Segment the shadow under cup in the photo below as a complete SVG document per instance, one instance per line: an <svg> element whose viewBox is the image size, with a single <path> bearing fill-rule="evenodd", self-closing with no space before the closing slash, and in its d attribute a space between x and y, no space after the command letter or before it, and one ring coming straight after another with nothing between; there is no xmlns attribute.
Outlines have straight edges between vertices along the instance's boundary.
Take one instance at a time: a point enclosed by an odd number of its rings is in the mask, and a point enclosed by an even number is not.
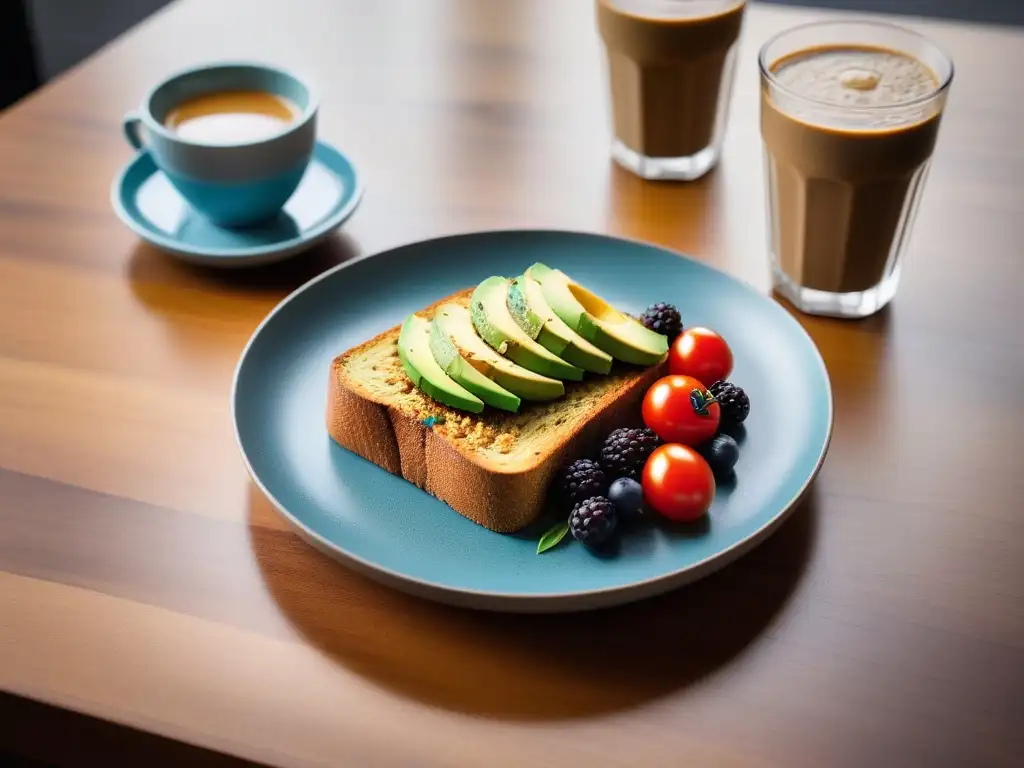
<svg viewBox="0 0 1024 768"><path fill-rule="evenodd" d="M127 139L137 149L150 151L155 163L193 209L216 224L228 227L245 227L271 219L280 211L297 188L310 162L315 144L318 105L310 88L293 75L264 65L239 63L205 66L177 74L155 87L146 97L139 112L125 116L124 131ZM294 105L297 111L293 121L282 124L282 131L263 138L235 143L206 143L178 135L164 124L172 111L184 103L204 96L227 92L259 92L272 94Z"/></svg>
<svg viewBox="0 0 1024 768"><path fill-rule="evenodd" d="M847 318L867 317L885 306L896 293L900 270L927 175L953 70L952 60L922 35L890 24L851 21L814 23L791 28L768 41L761 50L761 129L765 152L770 252L775 290L803 312Z"/></svg>

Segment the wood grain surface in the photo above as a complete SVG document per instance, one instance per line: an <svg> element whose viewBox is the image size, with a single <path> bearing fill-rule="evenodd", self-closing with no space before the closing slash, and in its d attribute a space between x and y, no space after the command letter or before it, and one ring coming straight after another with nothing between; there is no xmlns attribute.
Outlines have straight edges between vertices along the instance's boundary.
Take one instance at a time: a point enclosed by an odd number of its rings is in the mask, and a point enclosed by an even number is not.
<svg viewBox="0 0 1024 768"><path fill-rule="evenodd" d="M685 251L768 290L755 56L769 34L824 14L755 5L748 11L724 163L706 179L687 185L645 183L612 166L599 48L589 0L183 0L0 117L0 689L59 709L5 699L0 743L65 764L90 764L128 749L135 735L146 733L280 766L767 765L789 766L1020 765L1024 751L1024 471L1018 444L1024 431L1024 260L1024 32L977 26L912 22L951 52L958 70L899 294L888 311L859 323L799 317L822 351L834 384L836 416L831 453L808 501L772 539L741 561L699 584L649 602L589 615L534 617L477 614L408 598L351 573L301 543L248 481L234 444L227 402L233 367L250 333L274 303L306 279L355 255L450 232L501 227L557 227L623 234ZM342 233L296 262L247 273L224 274L184 266L140 243L113 217L109 182L130 156L118 122L157 78L192 63L231 56L270 60L309 74L322 92L322 136L351 153L368 180L365 203ZM91 740L63 714L40 728L40 712L64 709L133 728ZM172 749L133 764L183 763Z"/></svg>

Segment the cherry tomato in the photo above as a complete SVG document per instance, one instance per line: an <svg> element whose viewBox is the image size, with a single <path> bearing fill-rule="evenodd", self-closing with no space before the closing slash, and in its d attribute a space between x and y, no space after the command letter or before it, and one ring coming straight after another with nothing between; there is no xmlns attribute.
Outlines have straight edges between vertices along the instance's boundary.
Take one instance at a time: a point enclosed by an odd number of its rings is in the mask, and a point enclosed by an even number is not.
<svg viewBox="0 0 1024 768"><path fill-rule="evenodd" d="M676 339L671 348L669 356L669 371L673 374L692 376L708 386L720 380L725 380L732 371L733 361L731 350L723 338L712 330L702 327L694 327L687 330Z"/></svg>
<svg viewBox="0 0 1024 768"><path fill-rule="evenodd" d="M704 459L692 448L677 444L665 444L656 449L646 461L642 478L642 486L645 503L665 517L678 522L690 522L698 519L706 513L714 498L716 487L712 470Z"/></svg>
<svg viewBox="0 0 1024 768"><path fill-rule="evenodd" d="M719 428L720 408L718 402L706 403L712 396L700 381L690 376L670 375L658 380L646 393L642 407L643 422L665 442L696 446L713 437Z"/></svg>

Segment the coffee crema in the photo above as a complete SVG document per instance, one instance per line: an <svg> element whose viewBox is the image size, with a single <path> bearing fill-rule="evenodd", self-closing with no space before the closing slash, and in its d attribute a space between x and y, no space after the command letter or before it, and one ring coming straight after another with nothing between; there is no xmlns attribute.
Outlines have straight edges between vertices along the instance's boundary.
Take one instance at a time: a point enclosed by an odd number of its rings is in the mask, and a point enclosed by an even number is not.
<svg viewBox="0 0 1024 768"><path fill-rule="evenodd" d="M245 143L266 139L279 133L298 118L301 112L298 107L282 97L265 91L222 91L202 95L178 104L165 118L164 125L183 139L207 144L222 145Z"/></svg>
<svg viewBox="0 0 1024 768"><path fill-rule="evenodd" d="M775 61L770 67L776 86L762 89L761 127L765 145L772 214L771 239L779 267L797 286L836 293L862 292L872 288L886 278L908 233L913 212L936 140L943 103L929 98L938 92L939 80L931 69L911 55L877 47L834 46L801 50Z"/></svg>

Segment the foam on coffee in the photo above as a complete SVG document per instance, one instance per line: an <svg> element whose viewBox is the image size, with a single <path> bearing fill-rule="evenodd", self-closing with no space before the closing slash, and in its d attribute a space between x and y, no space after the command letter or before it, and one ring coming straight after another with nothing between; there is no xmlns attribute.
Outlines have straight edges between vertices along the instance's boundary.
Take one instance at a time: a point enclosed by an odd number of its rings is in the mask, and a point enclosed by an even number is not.
<svg viewBox="0 0 1024 768"><path fill-rule="evenodd" d="M202 95L181 103L172 110L164 120L164 124L183 139L209 144L223 145L253 142L268 138L279 133L299 116L300 110L292 103L278 95L262 91L222 91Z"/></svg>
<svg viewBox="0 0 1024 768"><path fill-rule="evenodd" d="M771 69L777 83L785 91L775 94L775 102L790 115L824 126L855 129L882 128L917 122L935 113L936 104L925 100L937 90L939 82L935 73L921 61L898 52L886 49L857 47L829 47L801 51L774 62ZM794 98L787 98L787 90Z"/></svg>
<svg viewBox="0 0 1024 768"><path fill-rule="evenodd" d="M608 0L610 5L623 12L646 18L660 19L696 18L709 16L741 6L745 0L735 0L731 2L723 2L723 0Z"/></svg>

